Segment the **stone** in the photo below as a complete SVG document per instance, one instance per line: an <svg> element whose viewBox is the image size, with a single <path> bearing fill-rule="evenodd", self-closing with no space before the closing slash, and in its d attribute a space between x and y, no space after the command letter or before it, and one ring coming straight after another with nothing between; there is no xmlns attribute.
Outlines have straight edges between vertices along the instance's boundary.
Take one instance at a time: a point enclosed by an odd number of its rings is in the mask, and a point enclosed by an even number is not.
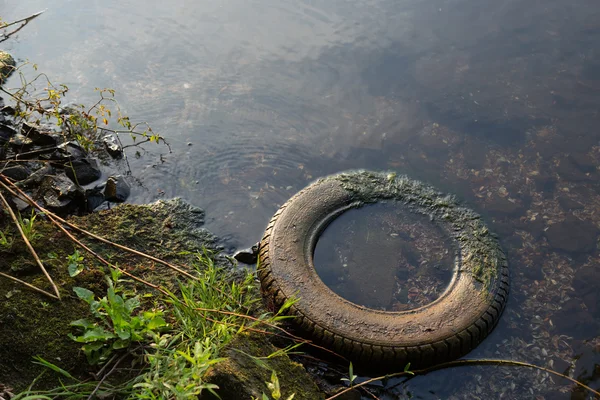
<svg viewBox="0 0 600 400"><path fill-rule="evenodd" d="M22 181L28 178L31 172L25 165L14 163L11 164L5 164L6 167L0 168L0 173L1 173L15 181Z"/></svg>
<svg viewBox="0 0 600 400"><path fill-rule="evenodd" d="M105 146L107 152L112 158L117 159L121 159L123 156L123 151L116 139L113 135L105 135L102 140Z"/></svg>
<svg viewBox="0 0 600 400"><path fill-rule="evenodd" d="M123 202L129 197L130 193L130 186L122 175L115 175L108 178L104 191L104 196L107 201L114 202Z"/></svg>
<svg viewBox="0 0 600 400"><path fill-rule="evenodd" d="M0 83L4 83L5 80L14 72L16 65L14 58L8 53L0 50Z"/></svg>
<svg viewBox="0 0 600 400"><path fill-rule="evenodd" d="M548 228L544 233L550 245L555 249L573 253L584 253L589 252L596 248L596 243L599 232L598 228L592 222L580 220L576 218L571 218L564 221L552 224Z"/></svg>
<svg viewBox="0 0 600 400"><path fill-rule="evenodd" d="M56 146L58 142L58 136L54 133L50 131L43 131L38 127L32 124L25 122L21 129L21 133L31 140L36 146Z"/></svg>
<svg viewBox="0 0 600 400"><path fill-rule="evenodd" d="M74 142L66 142L57 146L57 151L53 155L52 159L55 160L65 161L76 160L84 158L88 155L86 152L78 143Z"/></svg>
<svg viewBox="0 0 600 400"><path fill-rule="evenodd" d="M62 174L56 175L47 175L43 177L39 188L35 197L43 199L45 205L50 208L58 212L65 212L77 207L83 195L83 190L66 176Z"/></svg>
<svg viewBox="0 0 600 400"><path fill-rule="evenodd" d="M247 249L240 250L234 253L233 258L240 262L245 264L252 265L257 263L258 255L258 244Z"/></svg>
<svg viewBox="0 0 600 400"><path fill-rule="evenodd" d="M4 123L0 123L0 145L10 141L11 137L15 135L17 133L12 126Z"/></svg>
<svg viewBox="0 0 600 400"><path fill-rule="evenodd" d="M90 212L94 211L97 208L103 203L104 203L105 199L104 195L102 191L103 187L101 186L97 186L91 189L86 189L84 193L85 195L85 206L87 211Z"/></svg>
<svg viewBox="0 0 600 400"><path fill-rule="evenodd" d="M83 159L73 160L65 164L65 174L74 182L80 186L89 184L100 178L102 174L99 168L98 163L95 159L87 158L81 158Z"/></svg>
<svg viewBox="0 0 600 400"><path fill-rule="evenodd" d="M38 186L45 176L52 175L56 172L54 168L51 164L47 163L30 175L26 180L19 183L19 186L26 187Z"/></svg>

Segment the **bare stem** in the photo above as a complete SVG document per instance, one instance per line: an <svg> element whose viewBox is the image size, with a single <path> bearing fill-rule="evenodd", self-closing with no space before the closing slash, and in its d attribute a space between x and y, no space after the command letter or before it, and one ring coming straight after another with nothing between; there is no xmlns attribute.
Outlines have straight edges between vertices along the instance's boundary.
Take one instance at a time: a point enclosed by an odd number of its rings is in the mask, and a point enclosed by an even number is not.
<svg viewBox="0 0 600 400"><path fill-rule="evenodd" d="M0 191L0 199L9 213L28 248L30 252L36 261L36 262L52 286L57 297L60 301L60 295L59 291L57 287L45 268L42 263L30 242L25 234L22 229L17 218L9 204L2 193Z"/></svg>
<svg viewBox="0 0 600 400"><path fill-rule="evenodd" d="M38 12L33 14L25 18L0 25L0 29L4 29L10 26L15 25L21 23L19 27L12 31L8 33L2 33L3 38L0 39L0 43L6 40L11 36L18 32L32 20L46 11L47 9Z"/></svg>
<svg viewBox="0 0 600 400"><path fill-rule="evenodd" d="M11 276L7 274L0 272L0 276L1 276L19 283L33 290L57 300L59 300L59 298L53 294L46 291L38 288L28 283L17 278Z"/></svg>
<svg viewBox="0 0 600 400"><path fill-rule="evenodd" d="M424 375L437 370L455 367L477 365L511 366L516 367L522 367L531 368L543 371L568 380L596 395L600 397L600 392L595 390L581 382L564 374L552 370L547 368L525 362L508 360L482 359L476 359L472 360L458 360L444 363L420 370L410 371L404 371L381 376L373 378L347 388L328 398L325 400L332 400L355 388L364 386L376 381L396 377L404 376L410 378L419 375Z"/></svg>

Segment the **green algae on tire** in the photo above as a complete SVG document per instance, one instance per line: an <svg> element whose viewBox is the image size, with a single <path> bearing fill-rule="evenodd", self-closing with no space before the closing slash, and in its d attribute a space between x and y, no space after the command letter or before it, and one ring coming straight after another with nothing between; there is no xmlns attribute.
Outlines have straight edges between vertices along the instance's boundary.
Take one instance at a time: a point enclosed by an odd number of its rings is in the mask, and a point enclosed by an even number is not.
<svg viewBox="0 0 600 400"><path fill-rule="evenodd" d="M423 183L404 176L364 171L356 171L330 176L319 180L296 194L277 211L268 225L260 245L258 271L263 294L277 309L292 295L299 299L288 311L296 324L308 337L356 362L376 362L379 366L402 367L409 361L413 367L425 367L461 357L473 349L490 333L497 323L508 299L509 279L507 260L496 238L488 229L477 213L459 204L453 196L441 193ZM338 216L346 210L381 201L396 201L412 212L428 216L432 222L438 224L453 241L457 250L452 281L442 295L432 303L409 311L393 312L369 309L350 302L337 295L325 285L317 275L313 261L313 252L320 233Z"/></svg>

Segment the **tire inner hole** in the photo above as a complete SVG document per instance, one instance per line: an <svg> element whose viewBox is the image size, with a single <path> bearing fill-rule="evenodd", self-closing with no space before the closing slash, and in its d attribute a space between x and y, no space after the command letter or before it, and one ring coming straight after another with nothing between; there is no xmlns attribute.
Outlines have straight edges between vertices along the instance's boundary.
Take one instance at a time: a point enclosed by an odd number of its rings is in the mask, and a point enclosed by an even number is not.
<svg viewBox="0 0 600 400"><path fill-rule="evenodd" d="M456 251L449 237L440 226L425 216L412 212L401 204L394 202L382 202L347 211L332 221L320 235L313 253L314 266L321 280L338 295L352 302L369 308L390 311L406 311L426 305L437 299L446 289L451 280L455 263Z"/></svg>

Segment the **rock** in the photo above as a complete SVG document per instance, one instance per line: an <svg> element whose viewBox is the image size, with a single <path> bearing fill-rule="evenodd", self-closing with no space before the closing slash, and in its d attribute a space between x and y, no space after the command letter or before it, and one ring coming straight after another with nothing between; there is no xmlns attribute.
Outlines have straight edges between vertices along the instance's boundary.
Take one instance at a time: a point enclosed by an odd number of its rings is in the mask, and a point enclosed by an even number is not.
<svg viewBox="0 0 600 400"><path fill-rule="evenodd" d="M565 194L560 194L557 199L562 208L568 211L571 210L583 209L584 205L581 203L577 201L572 199Z"/></svg>
<svg viewBox="0 0 600 400"><path fill-rule="evenodd" d="M245 264L252 265L257 263L258 255L258 244L246 249L240 250L234 253L233 258L240 262Z"/></svg>
<svg viewBox="0 0 600 400"><path fill-rule="evenodd" d="M53 132L49 131L42 131L36 126L32 124L28 123L24 123L21 129L21 133L30 139L37 146L56 146L58 142L58 137Z"/></svg>
<svg viewBox="0 0 600 400"><path fill-rule="evenodd" d="M121 159L123 156L123 151L121 147L114 136L112 135L105 135L102 140L105 146L106 150L111 157L115 159Z"/></svg>
<svg viewBox="0 0 600 400"><path fill-rule="evenodd" d="M12 126L9 125L4 123L0 123L0 145L10 141L11 137L15 135L17 133Z"/></svg>
<svg viewBox="0 0 600 400"><path fill-rule="evenodd" d="M48 175L52 175L56 172L54 168L50 163L46 163L32 174L25 180L20 183L19 186L26 187L30 187L39 185L43 178Z"/></svg>
<svg viewBox="0 0 600 400"><path fill-rule="evenodd" d="M14 72L16 65L14 58L10 54L0 50L0 83L4 83L5 80Z"/></svg>
<svg viewBox="0 0 600 400"><path fill-rule="evenodd" d="M123 202L129 197L130 193L130 187L122 175L116 175L108 178L104 191L104 196L107 201L114 202Z"/></svg>
<svg viewBox="0 0 600 400"><path fill-rule="evenodd" d="M28 178L31 172L25 165L14 163L11 164L5 164L6 167L0 168L0 172L6 176L16 181L22 181Z"/></svg>
<svg viewBox="0 0 600 400"><path fill-rule="evenodd" d="M65 212L69 210L78 207L83 196L83 192L81 188L74 183L66 176L62 174L57 175L48 175L43 178L40 184L40 186L35 197L43 199L46 206L59 212Z"/></svg>
<svg viewBox="0 0 600 400"><path fill-rule="evenodd" d="M65 174L74 182L81 186L89 184L100 178L102 174L99 168L98 163L95 159L85 158L71 161L65 164Z"/></svg>
<svg viewBox="0 0 600 400"><path fill-rule="evenodd" d="M87 153L78 143L74 142L66 142L57 146L57 151L53 155L52 160L68 161L82 159L87 157Z"/></svg>
<svg viewBox="0 0 600 400"><path fill-rule="evenodd" d="M33 146L33 142L30 138L20 133L18 133L14 135L9 139L9 144L14 147L16 147L22 150L29 147Z"/></svg>
<svg viewBox="0 0 600 400"><path fill-rule="evenodd" d="M583 221L576 218L572 218L564 221L553 224L545 231L545 235L552 247L558 250L574 253L582 253L589 252L596 248L596 242L599 231L594 223L587 221Z"/></svg>
<svg viewBox="0 0 600 400"><path fill-rule="evenodd" d="M233 340L221 354L226 359L212 367L208 374L207 381L220 387L216 391L222 400L232 400L256 398L261 399L263 393L271 395L266 383L270 381L272 370L276 371L281 389L281 398L285 399L295 393L295 399L305 399L316 400L325 398L302 365L294 362L285 354L276 357L266 358L278 350L263 336L241 333ZM256 363L252 357L260 357L264 367ZM206 398L211 399L216 398L208 393Z"/></svg>
<svg viewBox="0 0 600 400"><path fill-rule="evenodd" d="M105 200L104 194L102 192L103 186L97 186L91 189L86 189L84 193L85 195L85 207L88 212L92 212L102 204Z"/></svg>

